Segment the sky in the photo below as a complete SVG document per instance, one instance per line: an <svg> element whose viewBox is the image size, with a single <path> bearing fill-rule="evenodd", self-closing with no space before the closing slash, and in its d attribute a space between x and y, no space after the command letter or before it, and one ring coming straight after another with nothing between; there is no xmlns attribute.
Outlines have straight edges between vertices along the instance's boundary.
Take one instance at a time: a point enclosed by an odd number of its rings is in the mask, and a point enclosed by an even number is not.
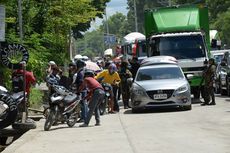
<svg viewBox="0 0 230 153"><path fill-rule="evenodd" d="M116 12L120 12L124 14L125 15L127 15L128 10L127 9L128 5L127 4L127 0L112 0L108 3L107 4L106 10L107 16L107 18L112 15L116 13ZM103 19L101 19L97 18L96 21L91 23L91 28L88 30L91 31L95 29L101 25Z"/></svg>

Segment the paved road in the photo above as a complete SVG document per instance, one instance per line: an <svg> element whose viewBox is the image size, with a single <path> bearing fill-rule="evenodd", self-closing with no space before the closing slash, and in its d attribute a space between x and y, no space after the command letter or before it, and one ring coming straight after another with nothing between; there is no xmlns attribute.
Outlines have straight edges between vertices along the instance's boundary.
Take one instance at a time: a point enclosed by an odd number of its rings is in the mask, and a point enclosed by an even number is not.
<svg viewBox="0 0 230 153"><path fill-rule="evenodd" d="M217 106L201 106L198 104L193 104L193 108L192 111L180 111L172 109L153 110L138 114L132 114L130 110L123 110L118 114L110 114L102 116L102 126L98 127L94 127L95 120L92 119L90 127L84 128L80 128L76 126L73 128L69 128L65 125L53 126L51 131L43 131L44 120L38 123L38 128L28 132L6 149L3 153L71 153L91 153L89 152L98 153L173 153L230 153L230 98L217 97Z"/></svg>

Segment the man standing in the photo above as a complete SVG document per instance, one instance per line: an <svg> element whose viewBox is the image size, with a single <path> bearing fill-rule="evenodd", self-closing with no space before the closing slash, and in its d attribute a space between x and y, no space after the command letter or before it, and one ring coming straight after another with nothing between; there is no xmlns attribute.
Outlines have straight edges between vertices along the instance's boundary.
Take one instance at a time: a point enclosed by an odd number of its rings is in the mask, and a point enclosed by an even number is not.
<svg viewBox="0 0 230 153"><path fill-rule="evenodd" d="M121 80L119 74L118 74L116 65L113 63L109 65L108 70L105 70L99 73L95 78L98 80L103 80L100 82L105 83L111 84L112 88L111 96L109 104L110 109L109 113L114 113L114 111L120 112L119 111L119 107L117 99L117 94L118 86Z"/></svg>
<svg viewBox="0 0 230 153"><path fill-rule="evenodd" d="M128 109L128 104L130 96L130 88L128 84L127 79L132 77L132 73L128 70L128 63L127 61L123 61L121 64L121 68L119 72L119 73L121 80L121 84L120 82L121 87L122 99L124 105L124 109Z"/></svg>
<svg viewBox="0 0 230 153"><path fill-rule="evenodd" d="M201 106L208 105L216 105L215 101L214 88L213 86L215 73L216 71L216 66L213 58L210 58L208 62L209 65L206 70L205 69L203 75L205 83L204 85L204 89L206 92L204 94L204 103L200 105L203 105ZM212 99L211 103L208 102L210 102L210 98Z"/></svg>
<svg viewBox="0 0 230 153"><path fill-rule="evenodd" d="M95 118L96 122L95 126L100 126L100 117L99 108L98 108L100 103L103 101L105 94L104 90L100 83L96 80L94 79L93 72L86 71L84 75L84 80L79 89L79 93L80 92L85 89L89 90L88 91L88 93L86 97L85 98L88 102L89 100L89 111L88 111L86 119L84 120L84 124L81 124L80 127L87 127L93 114L94 111L95 115Z"/></svg>
<svg viewBox="0 0 230 153"><path fill-rule="evenodd" d="M133 79L135 79L136 75L137 72L140 66L140 64L138 62L138 58L137 57L133 57L132 61L130 62L131 66L131 71Z"/></svg>
<svg viewBox="0 0 230 153"><path fill-rule="evenodd" d="M77 77L73 79L75 80L74 82L76 86L76 90L79 91L80 86L82 83L84 79L84 72L85 62L82 60L77 60L76 63L77 70L76 75L73 75ZM82 98L81 105L81 116L79 120L77 121L79 122L83 122L86 118L88 109L87 102L85 99L85 97L87 93L87 91L85 90L81 90L81 100Z"/></svg>

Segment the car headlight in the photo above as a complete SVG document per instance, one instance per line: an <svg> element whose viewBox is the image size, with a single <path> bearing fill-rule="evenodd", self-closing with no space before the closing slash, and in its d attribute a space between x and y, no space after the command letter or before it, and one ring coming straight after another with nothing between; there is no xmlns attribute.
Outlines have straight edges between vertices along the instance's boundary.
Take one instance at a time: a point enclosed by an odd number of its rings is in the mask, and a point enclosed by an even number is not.
<svg viewBox="0 0 230 153"><path fill-rule="evenodd" d="M133 93L137 96L145 95L145 90L139 86L137 85L135 85L133 89Z"/></svg>
<svg viewBox="0 0 230 153"><path fill-rule="evenodd" d="M182 93L187 91L188 90L188 86L186 85L184 85L180 87L175 91L178 93Z"/></svg>

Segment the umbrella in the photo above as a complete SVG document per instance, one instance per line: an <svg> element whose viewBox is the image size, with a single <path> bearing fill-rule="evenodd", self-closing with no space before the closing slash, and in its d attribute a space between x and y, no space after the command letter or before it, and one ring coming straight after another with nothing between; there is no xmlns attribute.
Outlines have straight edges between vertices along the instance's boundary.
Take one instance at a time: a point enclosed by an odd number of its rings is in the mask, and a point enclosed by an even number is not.
<svg viewBox="0 0 230 153"><path fill-rule="evenodd" d="M86 64L85 68L88 69L95 71L100 71L101 70L99 66L95 63L91 61L87 61L85 62Z"/></svg>

